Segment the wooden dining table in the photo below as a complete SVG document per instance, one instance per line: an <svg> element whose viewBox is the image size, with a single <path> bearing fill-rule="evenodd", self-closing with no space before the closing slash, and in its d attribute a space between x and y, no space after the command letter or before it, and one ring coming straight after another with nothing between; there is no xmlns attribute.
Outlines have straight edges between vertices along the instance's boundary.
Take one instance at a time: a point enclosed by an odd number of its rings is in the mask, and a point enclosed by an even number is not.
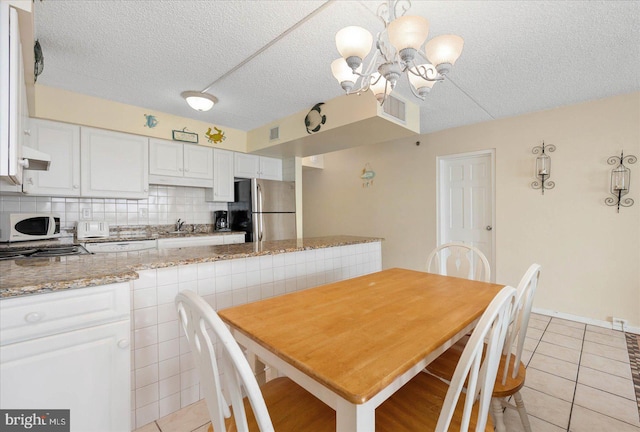
<svg viewBox="0 0 640 432"><path fill-rule="evenodd" d="M485 309L503 285L475 281L398 268L394 268L218 311L219 315L231 328L238 342L248 350L250 358L259 358L258 367L264 362L296 382L336 411L337 432L371 432L375 430L375 409L434 359L472 329Z"/></svg>

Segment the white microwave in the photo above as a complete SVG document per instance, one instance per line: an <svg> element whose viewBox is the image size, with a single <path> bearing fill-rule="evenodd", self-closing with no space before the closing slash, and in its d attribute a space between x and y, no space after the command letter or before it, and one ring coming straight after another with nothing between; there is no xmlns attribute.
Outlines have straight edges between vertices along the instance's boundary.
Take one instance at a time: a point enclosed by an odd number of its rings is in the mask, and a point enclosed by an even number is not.
<svg viewBox="0 0 640 432"><path fill-rule="evenodd" d="M37 214L15 213L6 213L0 215L0 242L9 242L50 239L60 237L60 217L54 214Z"/></svg>

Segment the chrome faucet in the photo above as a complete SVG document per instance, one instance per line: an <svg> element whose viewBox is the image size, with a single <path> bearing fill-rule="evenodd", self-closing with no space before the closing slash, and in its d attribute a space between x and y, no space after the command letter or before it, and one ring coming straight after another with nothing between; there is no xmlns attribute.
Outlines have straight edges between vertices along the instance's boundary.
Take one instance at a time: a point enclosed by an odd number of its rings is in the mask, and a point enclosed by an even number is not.
<svg viewBox="0 0 640 432"><path fill-rule="evenodd" d="M177 232L181 231L183 226L185 222L180 219L178 219L175 225L176 229Z"/></svg>

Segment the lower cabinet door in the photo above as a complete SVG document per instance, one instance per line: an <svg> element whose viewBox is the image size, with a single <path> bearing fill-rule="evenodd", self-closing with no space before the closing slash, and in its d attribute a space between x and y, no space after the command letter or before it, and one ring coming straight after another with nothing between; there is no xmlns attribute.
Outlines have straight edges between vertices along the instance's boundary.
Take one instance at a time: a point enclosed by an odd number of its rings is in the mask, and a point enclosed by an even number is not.
<svg viewBox="0 0 640 432"><path fill-rule="evenodd" d="M0 347L0 409L70 409L70 430L79 432L100 431L130 431L130 326L127 320L112 323L36 339Z"/></svg>

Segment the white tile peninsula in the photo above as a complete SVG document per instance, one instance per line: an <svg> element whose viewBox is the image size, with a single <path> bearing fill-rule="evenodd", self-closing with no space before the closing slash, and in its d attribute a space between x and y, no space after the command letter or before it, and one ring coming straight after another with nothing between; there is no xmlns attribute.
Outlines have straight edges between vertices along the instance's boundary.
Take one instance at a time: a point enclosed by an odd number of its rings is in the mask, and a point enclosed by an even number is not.
<svg viewBox="0 0 640 432"><path fill-rule="evenodd" d="M70 290L110 285L130 291L130 332L131 430L139 427L202 399L198 378L187 343L179 327L173 301L178 290L190 289L201 294L216 310L381 270L381 238L336 236L293 240L107 254L76 256L42 260L21 260L0 262L0 308L10 305L13 299L37 298L70 294Z"/></svg>

